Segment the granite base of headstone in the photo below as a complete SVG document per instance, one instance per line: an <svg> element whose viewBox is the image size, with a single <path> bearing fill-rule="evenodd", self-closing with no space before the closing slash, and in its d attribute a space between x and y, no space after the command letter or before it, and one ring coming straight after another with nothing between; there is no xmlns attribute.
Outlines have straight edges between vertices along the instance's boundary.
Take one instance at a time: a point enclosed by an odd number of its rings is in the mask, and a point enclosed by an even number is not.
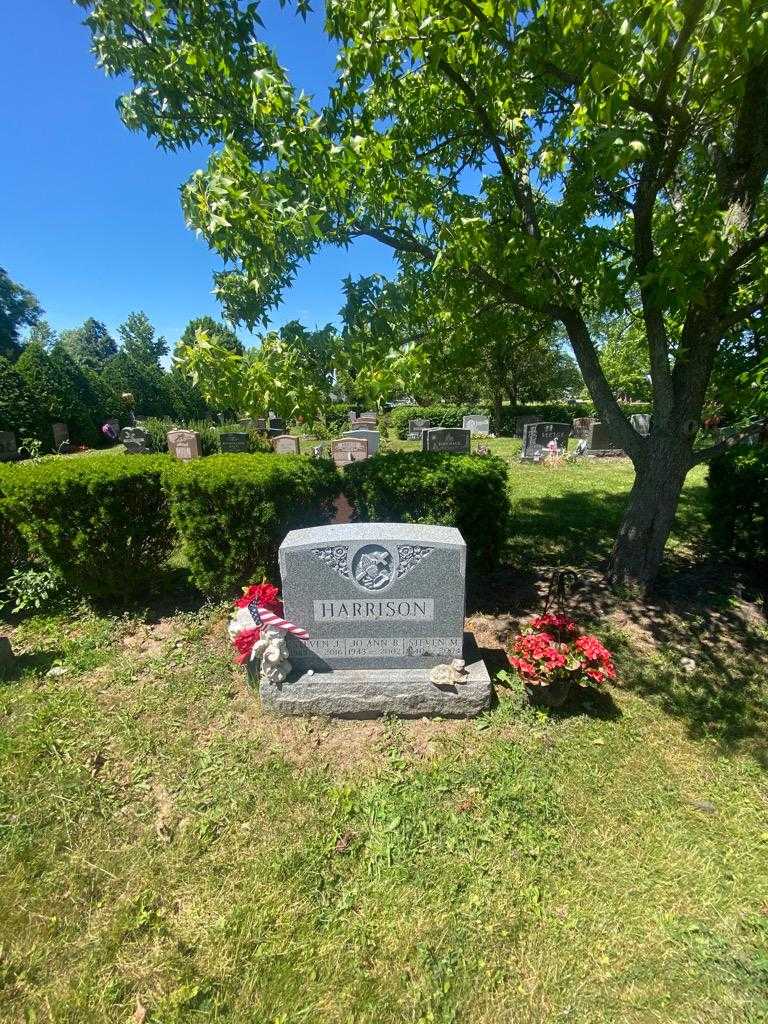
<svg viewBox="0 0 768 1024"><path fill-rule="evenodd" d="M473 434L489 435L490 431L490 422L488 417L480 414L472 414L463 417L462 427L468 430Z"/></svg>
<svg viewBox="0 0 768 1024"><path fill-rule="evenodd" d="M600 421L596 421L592 425L589 435L586 454L590 457L620 457L626 454L613 437L609 428Z"/></svg>
<svg viewBox="0 0 768 1024"><path fill-rule="evenodd" d="M565 452L571 432L571 424L567 423L535 422L525 425L523 435L523 447L521 453L521 460L537 462L550 455L552 450L549 446L555 441L559 452Z"/></svg>
<svg viewBox="0 0 768 1024"><path fill-rule="evenodd" d="M421 437L422 441L422 451L429 452L438 452L458 454L468 454L471 449L471 434L468 429L460 428L429 428L422 431Z"/></svg>
<svg viewBox="0 0 768 1024"><path fill-rule="evenodd" d="M126 427L121 430L119 437L121 442L124 444L126 454L149 454L148 439L148 432L140 427Z"/></svg>
<svg viewBox="0 0 768 1024"><path fill-rule="evenodd" d="M348 430L343 433L343 437L365 439L368 443L368 452L369 456L377 453L380 446L380 434L377 430L354 427L354 429Z"/></svg>
<svg viewBox="0 0 768 1024"><path fill-rule="evenodd" d="M265 707L285 715L320 715L351 719L368 719L382 716L463 718L480 714L490 706L492 690L489 674L471 637L464 634L466 562L466 545L457 529L439 526L381 523L324 526L290 532L280 546L279 557L285 617L308 631L310 639L302 642L289 634L287 640L292 671L282 684L260 683L260 696ZM436 667L445 668L457 658L465 662L460 682L434 682Z"/></svg>

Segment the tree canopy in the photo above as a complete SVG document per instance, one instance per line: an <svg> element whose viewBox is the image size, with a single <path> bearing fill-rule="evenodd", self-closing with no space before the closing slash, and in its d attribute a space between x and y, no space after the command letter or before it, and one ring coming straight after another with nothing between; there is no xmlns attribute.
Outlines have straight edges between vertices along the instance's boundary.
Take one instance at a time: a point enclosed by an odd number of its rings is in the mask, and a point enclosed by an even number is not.
<svg viewBox="0 0 768 1024"><path fill-rule="evenodd" d="M159 366L161 358L168 354L168 346L164 337L157 335L146 313L141 311L130 313L125 321L118 329L122 342L122 350L132 359L140 363Z"/></svg>
<svg viewBox="0 0 768 1024"><path fill-rule="evenodd" d="M82 368L97 372L103 370L106 364L118 351L117 345L103 323L91 317L86 320L81 327L60 332L57 344Z"/></svg>
<svg viewBox="0 0 768 1024"><path fill-rule="evenodd" d="M0 266L0 355L14 361L21 352L20 339L22 328L36 324L42 314L42 310L35 296L27 289L13 281L5 270Z"/></svg>

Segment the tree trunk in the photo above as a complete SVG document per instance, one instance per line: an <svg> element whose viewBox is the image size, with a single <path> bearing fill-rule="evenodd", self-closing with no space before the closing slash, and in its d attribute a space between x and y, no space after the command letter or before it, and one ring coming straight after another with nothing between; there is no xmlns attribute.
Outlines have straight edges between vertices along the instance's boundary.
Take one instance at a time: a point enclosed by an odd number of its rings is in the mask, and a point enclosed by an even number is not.
<svg viewBox="0 0 768 1024"><path fill-rule="evenodd" d="M651 434L647 456L635 464L636 476L609 563L608 576L610 580L647 590L657 574L663 558L664 548L674 521L678 501L690 464L691 447L687 439L665 436L655 438Z"/></svg>
<svg viewBox="0 0 768 1024"><path fill-rule="evenodd" d="M501 431L503 414L503 400L500 390L495 389L493 395L493 421L492 430L496 435L500 435Z"/></svg>

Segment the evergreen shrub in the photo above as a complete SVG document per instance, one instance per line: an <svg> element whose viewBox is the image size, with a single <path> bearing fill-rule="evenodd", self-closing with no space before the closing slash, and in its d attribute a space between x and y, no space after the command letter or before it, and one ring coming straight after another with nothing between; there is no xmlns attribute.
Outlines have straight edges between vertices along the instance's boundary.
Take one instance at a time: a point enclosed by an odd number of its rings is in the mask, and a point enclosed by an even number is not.
<svg viewBox="0 0 768 1024"><path fill-rule="evenodd" d="M31 556L46 560L72 586L84 596L96 600L115 600L135 596L151 584L152 578L168 556L173 543L168 503L163 483L163 471L168 469L168 460L151 457L104 456L46 460L36 463L19 463L3 470L1 480L0 513L7 517L25 540Z"/></svg>
<svg viewBox="0 0 768 1024"><path fill-rule="evenodd" d="M712 459L709 467L708 480L710 515L713 537L718 545L736 558L746 561L763 576L768 572L768 446L752 447L740 445Z"/></svg>
<svg viewBox="0 0 768 1024"><path fill-rule="evenodd" d="M350 463L344 470L344 492L354 507L356 519L369 522L397 522L439 524L458 528L467 544L469 565L477 569L488 569L497 563L503 551L509 529L510 507L507 486L507 464L497 457L418 452L393 452L381 454L367 460Z"/></svg>
<svg viewBox="0 0 768 1024"><path fill-rule="evenodd" d="M277 555L279 546L288 530L328 523L333 515L333 501L340 491L341 479L332 462L303 456L259 454L246 458L233 453L187 462L169 477L172 517L182 543L183 553L194 583L206 594L231 597L240 587L267 577L277 582Z"/></svg>
<svg viewBox="0 0 768 1024"><path fill-rule="evenodd" d="M50 449L52 442L49 417L40 402L35 392L29 385L26 380L6 358L0 356L0 430L15 432L18 445L26 437L34 438Z"/></svg>

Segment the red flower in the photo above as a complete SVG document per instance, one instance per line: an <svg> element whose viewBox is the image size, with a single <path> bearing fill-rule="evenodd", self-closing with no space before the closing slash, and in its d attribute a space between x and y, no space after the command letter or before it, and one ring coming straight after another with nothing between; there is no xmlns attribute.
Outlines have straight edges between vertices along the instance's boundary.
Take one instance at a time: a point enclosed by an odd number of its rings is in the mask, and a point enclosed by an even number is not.
<svg viewBox="0 0 768 1024"><path fill-rule="evenodd" d="M260 584L249 586L244 592L242 596L234 602L236 607L244 608L254 602L266 608L275 614L282 616L283 608L277 587L270 583L265 582Z"/></svg>
<svg viewBox="0 0 768 1024"><path fill-rule="evenodd" d="M234 637L233 642L237 651L236 660L240 665L249 660L253 646L260 638L260 630L256 628L239 631Z"/></svg>
<svg viewBox="0 0 768 1024"><path fill-rule="evenodd" d="M547 627L551 627L555 629L569 633L575 633L577 630L576 624L566 616L560 615L547 614L538 617L532 620L531 625L534 629L541 629Z"/></svg>

